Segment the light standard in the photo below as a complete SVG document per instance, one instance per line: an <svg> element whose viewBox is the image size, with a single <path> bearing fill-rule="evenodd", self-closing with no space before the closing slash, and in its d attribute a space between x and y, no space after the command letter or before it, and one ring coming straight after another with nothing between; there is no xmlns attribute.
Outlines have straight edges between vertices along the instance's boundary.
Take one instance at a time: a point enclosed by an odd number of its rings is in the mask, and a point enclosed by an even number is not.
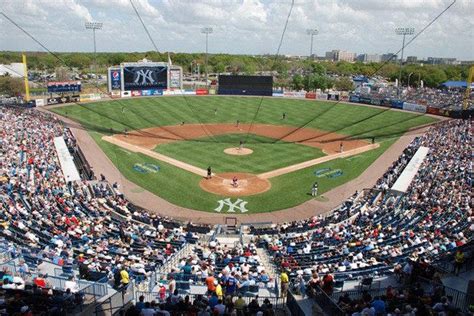
<svg viewBox="0 0 474 316"><path fill-rule="evenodd" d="M401 82L402 68L404 52L405 40L406 35L413 35L414 33L414 28L412 27L400 27L395 29L395 33L398 35L403 35L403 40L401 53L400 64L399 80L398 87L398 96L400 96L401 86Z"/></svg>
<svg viewBox="0 0 474 316"><path fill-rule="evenodd" d="M206 70L205 68L206 76L206 86L208 86L208 35L214 32L212 27L205 27L201 29L201 33L202 33L206 34L206 49L205 64Z"/></svg>
<svg viewBox="0 0 474 316"><path fill-rule="evenodd" d="M88 29L92 29L93 31L94 52L94 71L96 79L96 88L98 91L98 77L97 72L96 53L96 40L95 31L98 30L102 29L103 23L101 22L86 22L85 24L85 28Z"/></svg>
<svg viewBox="0 0 474 316"><path fill-rule="evenodd" d="M410 74L409 72L407 84L408 90L410 87L410 79L411 75L415 74L412 72Z"/></svg>
<svg viewBox="0 0 474 316"><path fill-rule="evenodd" d="M310 53L309 57L312 58L313 52L313 37L319 33L318 29L314 28L315 29L307 29L306 32L309 36L310 35L311 40L310 49Z"/></svg>

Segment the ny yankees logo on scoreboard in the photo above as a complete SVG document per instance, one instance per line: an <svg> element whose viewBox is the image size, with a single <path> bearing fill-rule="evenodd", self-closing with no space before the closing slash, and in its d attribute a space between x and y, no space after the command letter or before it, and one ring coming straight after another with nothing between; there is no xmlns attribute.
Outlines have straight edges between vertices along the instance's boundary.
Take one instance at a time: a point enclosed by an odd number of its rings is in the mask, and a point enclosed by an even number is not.
<svg viewBox="0 0 474 316"><path fill-rule="evenodd" d="M239 198L234 202L232 202L230 198L225 198L227 199L219 200L218 203L219 203L218 207L214 209L217 212L221 212L224 208L224 206L228 206L227 213L233 213L237 212L234 210L238 210L242 213L245 213L249 211L245 207L248 202L243 200Z"/></svg>
<svg viewBox="0 0 474 316"><path fill-rule="evenodd" d="M143 85L146 84L153 84L156 82L155 81L152 76L153 75L153 71L149 69L142 69L135 72L135 78L134 83ZM139 82L140 80L141 78L141 82Z"/></svg>

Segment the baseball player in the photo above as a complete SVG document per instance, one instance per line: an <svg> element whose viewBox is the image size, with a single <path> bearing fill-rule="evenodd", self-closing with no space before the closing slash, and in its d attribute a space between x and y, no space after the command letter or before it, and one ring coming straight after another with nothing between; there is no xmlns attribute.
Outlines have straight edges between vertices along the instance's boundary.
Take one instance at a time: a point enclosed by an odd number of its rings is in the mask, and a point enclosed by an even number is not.
<svg viewBox="0 0 474 316"><path fill-rule="evenodd" d="M344 148L343 143L342 141L340 144L340 153L344 152Z"/></svg>
<svg viewBox="0 0 474 316"><path fill-rule="evenodd" d="M241 139L239 145L239 150L242 150L244 145L244 143Z"/></svg>
<svg viewBox="0 0 474 316"><path fill-rule="evenodd" d="M286 118L286 112L283 112L282 115L282 119L285 120Z"/></svg>
<svg viewBox="0 0 474 316"><path fill-rule="evenodd" d="M312 186L311 191L311 195L314 197L316 197L318 193L318 182L315 182Z"/></svg>
<svg viewBox="0 0 474 316"><path fill-rule="evenodd" d="M211 179L212 177L212 171L211 166L208 166L207 171L207 175L206 179Z"/></svg>
<svg viewBox="0 0 474 316"><path fill-rule="evenodd" d="M234 188L238 187L238 180L236 176L234 176L232 180L232 185Z"/></svg>
<svg viewBox="0 0 474 316"><path fill-rule="evenodd" d="M238 119L236 122L236 127L238 128L240 124L240 122Z"/></svg>

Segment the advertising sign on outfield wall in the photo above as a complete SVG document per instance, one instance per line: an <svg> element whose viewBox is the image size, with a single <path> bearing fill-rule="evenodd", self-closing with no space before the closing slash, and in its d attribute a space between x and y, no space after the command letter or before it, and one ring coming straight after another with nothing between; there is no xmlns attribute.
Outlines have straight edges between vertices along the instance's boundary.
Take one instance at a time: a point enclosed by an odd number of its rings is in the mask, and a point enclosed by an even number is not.
<svg viewBox="0 0 474 316"><path fill-rule="evenodd" d="M176 89L172 90L165 90L163 91L163 95L181 95L183 94L183 90L179 89Z"/></svg>
<svg viewBox="0 0 474 316"><path fill-rule="evenodd" d="M273 92L272 95L274 97L284 97L284 94L281 92Z"/></svg>
<svg viewBox="0 0 474 316"><path fill-rule="evenodd" d="M110 91L119 90L121 89L121 72L120 68L109 68L109 73L108 73L110 81Z"/></svg>
<svg viewBox="0 0 474 316"><path fill-rule="evenodd" d="M333 93L331 93L327 95L327 100L338 101L339 99L339 94Z"/></svg>
<svg viewBox="0 0 474 316"><path fill-rule="evenodd" d="M75 92L80 92L81 90L81 81L64 81L60 82L49 82L47 83L47 87L48 93L54 93Z"/></svg>
<svg viewBox="0 0 474 316"><path fill-rule="evenodd" d="M121 93L122 98L123 97L131 97L131 91L127 90L123 91Z"/></svg>
<svg viewBox="0 0 474 316"><path fill-rule="evenodd" d="M170 77L169 82L170 80L169 87L172 88L181 88L181 71L178 69L172 69L168 72L170 72Z"/></svg>
<svg viewBox="0 0 474 316"><path fill-rule="evenodd" d="M297 98L305 98L306 92L302 91L298 91L292 92L293 91L286 92L285 90L284 95L284 97Z"/></svg>
<svg viewBox="0 0 474 316"><path fill-rule="evenodd" d="M142 90L132 90L131 93L132 96L141 96L142 94Z"/></svg>
<svg viewBox="0 0 474 316"><path fill-rule="evenodd" d="M391 100L391 107L394 108L402 109L403 107L403 101L399 100Z"/></svg>
<svg viewBox="0 0 474 316"><path fill-rule="evenodd" d="M440 109L438 108L431 107L427 107L427 109L426 113L430 114L439 115L440 115Z"/></svg>
<svg viewBox="0 0 474 316"><path fill-rule="evenodd" d="M61 104L65 103L78 102L80 99L78 95L73 95L75 96L68 96L49 98L47 99L47 103L48 105Z"/></svg>
<svg viewBox="0 0 474 316"><path fill-rule="evenodd" d="M100 100L101 98L100 94L81 94L79 97L80 102L91 101Z"/></svg>
<svg viewBox="0 0 474 316"><path fill-rule="evenodd" d="M316 99L316 93L312 92L308 92L307 94L306 92L305 98L310 99Z"/></svg>
<svg viewBox="0 0 474 316"><path fill-rule="evenodd" d="M404 102L403 105L403 110L405 110L422 113L426 113L426 106L424 105L417 104L408 102Z"/></svg>
<svg viewBox="0 0 474 316"><path fill-rule="evenodd" d="M328 99L328 95L326 94L318 94L317 97L317 99L322 100L326 100Z"/></svg>
<svg viewBox="0 0 474 316"><path fill-rule="evenodd" d="M210 92L206 89L196 89L196 95L208 95L209 93Z"/></svg>
<svg viewBox="0 0 474 316"><path fill-rule="evenodd" d="M184 94L187 95L196 95L196 91L194 90L186 90L188 89L184 90Z"/></svg>
<svg viewBox="0 0 474 316"><path fill-rule="evenodd" d="M375 105L381 105L381 100L376 98L372 98L370 102L370 104Z"/></svg>
<svg viewBox="0 0 474 316"><path fill-rule="evenodd" d="M37 99L35 100L35 104L38 108L40 106L44 106L45 104L45 100L43 99Z"/></svg>
<svg viewBox="0 0 474 316"><path fill-rule="evenodd" d="M351 102L356 102L356 103L360 102L360 97L357 95L350 95L349 100Z"/></svg>
<svg viewBox="0 0 474 316"><path fill-rule="evenodd" d="M359 98L359 102L362 103L367 104L371 104L371 98L367 97L360 96L362 97Z"/></svg>

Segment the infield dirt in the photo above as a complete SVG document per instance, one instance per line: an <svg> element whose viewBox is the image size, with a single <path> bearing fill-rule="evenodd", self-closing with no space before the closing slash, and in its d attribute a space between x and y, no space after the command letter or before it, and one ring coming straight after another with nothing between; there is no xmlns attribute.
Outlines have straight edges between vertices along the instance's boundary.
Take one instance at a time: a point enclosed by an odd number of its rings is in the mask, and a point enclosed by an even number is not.
<svg viewBox="0 0 474 316"><path fill-rule="evenodd" d="M113 137L134 145L146 148L151 150L160 144L183 140L190 140L217 135L234 133L253 134L287 142L297 143L321 149L325 154L329 155L339 153L342 145L345 152L346 151L365 146L369 144L367 141L358 139L351 139L347 136L339 134L308 128L300 128L288 126L261 124L239 124L239 127L234 124L185 124L180 125L156 127L127 132L127 134L115 134Z"/></svg>

